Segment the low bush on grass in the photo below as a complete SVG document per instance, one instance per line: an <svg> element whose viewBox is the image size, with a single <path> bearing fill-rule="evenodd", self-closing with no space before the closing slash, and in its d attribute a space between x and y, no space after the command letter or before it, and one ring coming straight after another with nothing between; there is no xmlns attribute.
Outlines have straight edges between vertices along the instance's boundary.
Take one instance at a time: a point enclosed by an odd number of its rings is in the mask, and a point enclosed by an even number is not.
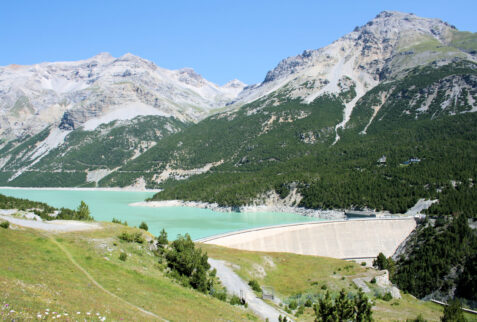
<svg viewBox="0 0 477 322"><path fill-rule="evenodd" d="M121 224L125 226L129 226L128 225L127 221L122 222L121 220L114 218L112 219L112 223Z"/></svg>
<svg viewBox="0 0 477 322"><path fill-rule="evenodd" d="M123 232L117 237L121 240L125 241L129 243L134 242L142 244L145 241L140 232L131 233Z"/></svg>
<svg viewBox="0 0 477 322"><path fill-rule="evenodd" d="M252 289L253 290L256 292L261 292L262 290L257 280L250 280L248 284Z"/></svg>
<svg viewBox="0 0 477 322"><path fill-rule="evenodd" d="M122 262L126 261L127 257L127 254L125 252L121 252L119 256L119 260L124 261Z"/></svg>
<svg viewBox="0 0 477 322"><path fill-rule="evenodd" d="M148 226L143 220L139 226L139 228L143 230L148 231Z"/></svg>
<svg viewBox="0 0 477 322"><path fill-rule="evenodd" d="M230 304L233 305L243 305L244 303L237 295L233 295L230 300Z"/></svg>

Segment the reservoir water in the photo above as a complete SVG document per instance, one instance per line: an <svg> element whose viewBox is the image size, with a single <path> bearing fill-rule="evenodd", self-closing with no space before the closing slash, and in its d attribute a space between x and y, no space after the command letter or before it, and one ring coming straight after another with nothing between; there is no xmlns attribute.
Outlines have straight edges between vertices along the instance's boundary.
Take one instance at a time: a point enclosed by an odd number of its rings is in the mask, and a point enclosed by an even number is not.
<svg viewBox="0 0 477 322"><path fill-rule="evenodd" d="M216 212L211 210L186 207L167 207L161 208L135 207L129 206L130 203L142 201L155 193L151 192L84 190L59 190L37 189L0 189L0 194L44 202L52 206L59 208L63 207L76 209L82 200L88 204L92 215L97 221L110 221L114 218L127 221L129 226L138 226L143 220L147 223L150 232L157 236L162 228L166 229L170 239L174 239L179 234L190 233L192 240L217 234L251 228L320 220L294 214L268 212L252 213L230 213Z"/></svg>

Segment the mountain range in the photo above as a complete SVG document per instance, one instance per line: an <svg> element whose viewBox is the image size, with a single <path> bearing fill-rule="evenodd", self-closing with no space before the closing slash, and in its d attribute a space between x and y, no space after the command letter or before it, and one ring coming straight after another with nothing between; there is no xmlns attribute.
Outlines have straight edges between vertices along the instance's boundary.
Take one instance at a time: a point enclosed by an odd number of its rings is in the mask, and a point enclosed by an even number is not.
<svg viewBox="0 0 477 322"><path fill-rule="evenodd" d="M475 180L477 88L477 34L459 31L447 22L399 12L384 11L367 23L325 47L284 59L257 84L247 86L236 79L221 87L203 78L191 69L167 70L139 57L129 54L116 58L104 53L83 61L39 64L31 66L10 65L0 68L0 184L15 186L106 186L164 188L155 198L214 202L224 206L238 206L271 202L315 208L367 207L392 211L405 211L421 197L438 197L465 182ZM404 163L412 158L419 159L418 163ZM387 161L383 165L376 162L384 156Z"/></svg>

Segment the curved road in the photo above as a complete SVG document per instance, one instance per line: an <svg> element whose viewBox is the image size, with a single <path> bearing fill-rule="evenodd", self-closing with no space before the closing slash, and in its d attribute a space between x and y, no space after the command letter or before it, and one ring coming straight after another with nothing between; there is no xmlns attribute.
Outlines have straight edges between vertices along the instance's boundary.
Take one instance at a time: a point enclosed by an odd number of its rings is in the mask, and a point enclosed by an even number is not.
<svg viewBox="0 0 477 322"><path fill-rule="evenodd" d="M217 277L221 280L222 284L226 287L228 292L236 295L240 297L241 290L243 292L243 296L249 308L262 318L271 321L278 321L278 317L281 315L285 315L256 296L252 290L231 268L227 266L225 261L217 260L210 258L208 261L211 267L217 269Z"/></svg>

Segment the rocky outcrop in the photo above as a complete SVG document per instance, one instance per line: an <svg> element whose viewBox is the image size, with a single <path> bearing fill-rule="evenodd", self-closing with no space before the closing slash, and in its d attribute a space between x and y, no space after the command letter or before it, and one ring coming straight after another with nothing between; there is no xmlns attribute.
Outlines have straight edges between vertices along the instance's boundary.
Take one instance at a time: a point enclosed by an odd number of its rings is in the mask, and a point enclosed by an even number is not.
<svg viewBox="0 0 477 322"><path fill-rule="evenodd" d="M276 104L276 99L299 99L304 102L309 103L322 95L329 94L342 96L346 104L343 123L336 128L344 128L350 115L358 99L379 83L389 79L399 77L409 69L437 61L440 65L449 63L457 58L477 61L477 56L461 46L453 46L453 40L459 33L454 27L438 19L421 18L411 14L389 11L383 11L372 20L325 47L314 50L305 50L302 54L282 60L274 69L269 71L261 84L244 88L235 103L240 105L267 96L267 103ZM354 86L354 95L351 100L346 93L350 86L343 86L343 79Z"/></svg>

